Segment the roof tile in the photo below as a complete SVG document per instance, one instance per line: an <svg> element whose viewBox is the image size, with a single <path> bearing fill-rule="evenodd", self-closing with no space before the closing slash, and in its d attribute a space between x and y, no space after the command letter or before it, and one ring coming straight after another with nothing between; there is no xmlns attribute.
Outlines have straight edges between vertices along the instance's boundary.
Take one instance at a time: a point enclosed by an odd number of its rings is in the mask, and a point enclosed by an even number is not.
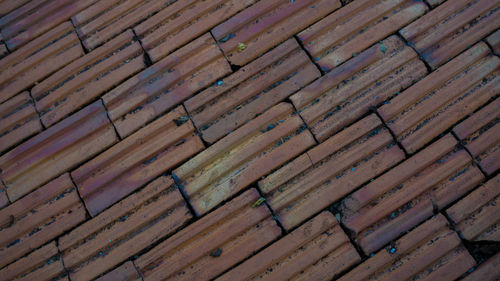
<svg viewBox="0 0 500 281"><path fill-rule="evenodd" d="M7 193L5 189L5 186L0 181L0 209L1 209L8 205L10 202L8 198Z"/></svg>
<svg viewBox="0 0 500 281"><path fill-rule="evenodd" d="M497 254L490 258L482 264L477 268L470 274L463 279L459 280L466 281L497 281L500 276L500 253Z"/></svg>
<svg viewBox="0 0 500 281"><path fill-rule="evenodd" d="M112 271L97 279L95 280L98 281L142 281L142 280L137 271L135 267L131 261L128 261Z"/></svg>
<svg viewBox="0 0 500 281"><path fill-rule="evenodd" d="M486 40L493 50L496 55L500 55L500 29L499 29L488 37L487 36Z"/></svg>

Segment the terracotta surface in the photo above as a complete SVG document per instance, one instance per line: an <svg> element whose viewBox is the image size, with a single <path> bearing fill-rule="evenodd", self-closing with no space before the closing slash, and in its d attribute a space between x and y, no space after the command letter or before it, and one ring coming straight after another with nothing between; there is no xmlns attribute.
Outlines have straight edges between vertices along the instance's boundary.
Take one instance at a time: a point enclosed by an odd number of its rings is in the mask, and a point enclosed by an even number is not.
<svg viewBox="0 0 500 281"><path fill-rule="evenodd" d="M142 280L137 271L135 267L131 261L128 261L122 265L112 271L97 279L95 280L100 281L113 281L117 280L124 281L138 281Z"/></svg>
<svg viewBox="0 0 500 281"><path fill-rule="evenodd" d="M500 253L499 253L489 259L474 270L471 274L460 280L469 281L494 281L500 279Z"/></svg>

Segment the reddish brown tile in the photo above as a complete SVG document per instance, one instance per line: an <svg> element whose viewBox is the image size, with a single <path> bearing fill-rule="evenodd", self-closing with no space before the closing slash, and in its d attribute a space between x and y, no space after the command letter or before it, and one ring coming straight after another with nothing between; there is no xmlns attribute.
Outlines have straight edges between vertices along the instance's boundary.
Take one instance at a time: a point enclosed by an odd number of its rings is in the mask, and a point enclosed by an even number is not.
<svg viewBox="0 0 500 281"><path fill-rule="evenodd" d="M3 102L17 94L42 80L49 75L84 54L84 53L78 38L70 22L65 22L58 26L19 49L15 51L0 61L0 102Z"/></svg>
<svg viewBox="0 0 500 281"><path fill-rule="evenodd" d="M98 97L103 93L117 85L123 80L139 71L145 67L142 49L139 43L134 41L133 31L129 30L101 47L76 60L52 75L36 86L32 89L31 93L36 102L36 106L41 115L42 122L47 128L74 111Z"/></svg>
<svg viewBox="0 0 500 281"><path fill-rule="evenodd" d="M162 176L138 192L126 198L107 210L98 215L59 239L59 248L62 253L65 266L69 271L71 280L91 280L119 264L128 258L138 253L157 241L182 227L191 217L190 213L178 189L173 189L173 181L169 178ZM114 274L123 275L127 272L120 271Z"/></svg>
<svg viewBox="0 0 500 281"><path fill-rule="evenodd" d="M1 209L8 205L10 202L8 198L7 193L5 189L5 186L0 181L0 209Z"/></svg>
<svg viewBox="0 0 500 281"><path fill-rule="evenodd" d="M315 143L311 134L306 128L300 117L293 113L293 106L288 103L280 103L214 144L174 171L174 176L178 178L178 182L189 196L191 204L198 214L204 214L220 203L292 158L296 156Z"/></svg>
<svg viewBox="0 0 500 281"><path fill-rule="evenodd" d="M352 231L356 241L367 254L379 249L384 245L429 217L433 215L433 210L440 210L472 189L484 179L482 173L472 164L470 156L463 150L454 150L457 143L453 135L449 134L360 189L341 202L342 221L346 227Z"/></svg>
<svg viewBox="0 0 500 281"><path fill-rule="evenodd" d="M260 189L267 195L269 204L278 216L286 229L290 229L307 219L317 212L329 206L367 181L395 165L405 157L403 151L393 144L393 140L387 129L383 128L379 119L372 114L335 135L316 147L308 151L302 156L294 160L259 182Z"/></svg>
<svg viewBox="0 0 500 281"><path fill-rule="evenodd" d="M427 73L425 65L419 61L415 52L396 36L392 36L387 39L375 45L343 64L337 67L327 74L290 97L301 116L309 126L317 139L322 140L335 133L359 118L369 111L370 107L378 105L390 98L409 86Z"/></svg>
<svg viewBox="0 0 500 281"><path fill-rule="evenodd" d="M103 99L111 117L120 135L124 137L130 134L153 119L177 105L197 92L231 71L230 67L212 38L208 33L199 38L148 68L129 79L104 96Z"/></svg>
<svg viewBox="0 0 500 281"><path fill-rule="evenodd" d="M134 261L142 275L145 281L162 279L181 280L208 280L215 277L272 241L281 234L281 230L271 218L271 213L264 203L255 207L255 203L259 198L259 194L256 189L250 189L234 199L174 235Z"/></svg>
<svg viewBox="0 0 500 281"><path fill-rule="evenodd" d="M54 238L85 220L85 209L79 198L76 190L68 174L66 173L24 197L1 210L0 211L0 268L12 262Z"/></svg>
<svg viewBox="0 0 500 281"><path fill-rule="evenodd" d="M500 277L500 252L494 256L490 258L484 263L482 264L470 274L464 278L459 280L466 281L497 281Z"/></svg>
<svg viewBox="0 0 500 281"><path fill-rule="evenodd" d="M10 200L14 201L55 177L73 168L97 154L113 143L117 141L115 132L106 115L102 102L97 101L54 126L31 138L7 153L0 157L0 176L6 187Z"/></svg>
<svg viewBox="0 0 500 281"><path fill-rule="evenodd" d="M446 219L440 214L434 217L386 247L342 277L338 281L377 280L454 280L459 277L475 264L474 259L470 255L462 244L457 234L448 228Z"/></svg>
<svg viewBox="0 0 500 281"><path fill-rule="evenodd" d="M153 61L157 61L163 57L209 30L216 25L227 19L248 6L256 2L258 0L210 0L208 1L192 0L180 1L173 3L149 18L146 21L133 28Z"/></svg>
<svg viewBox="0 0 500 281"><path fill-rule="evenodd" d="M11 11L25 4L31 0L0 0L0 16L3 16L7 14Z"/></svg>
<svg viewBox="0 0 500 281"><path fill-rule="evenodd" d="M228 77L220 80L212 86L184 103L194 123L200 130L205 141L212 143L229 133L284 99L319 76L320 72L311 62L305 53L299 46L294 38L288 40L271 51L247 65Z"/></svg>
<svg viewBox="0 0 500 281"><path fill-rule="evenodd" d="M271 245L256 255L217 279L230 281L239 280L331 280L333 277L361 260L355 249L331 213L323 212L286 236Z"/></svg>
<svg viewBox="0 0 500 281"><path fill-rule="evenodd" d="M491 46L493 50L496 55L500 55L500 30L498 30L492 34L488 37L486 38L486 42Z"/></svg>
<svg viewBox="0 0 500 281"><path fill-rule="evenodd" d="M405 37L408 42L423 58L430 66L433 70L460 53L473 44L496 29L500 27L500 3L496 0L454 0L452 1L447 1L406 27L400 30L400 34Z"/></svg>
<svg viewBox="0 0 500 281"><path fill-rule="evenodd" d="M308 0L300 1L280 0L278 1L261 1L253 5L232 17L223 23L212 29L212 33L227 57L232 64L239 65L243 65L256 58L260 55L291 36L324 17L341 6L339 0Z"/></svg>
<svg viewBox="0 0 500 281"><path fill-rule="evenodd" d="M358 0L347 5L335 12L298 34L299 39L301 40L304 46L318 64L325 70L329 70L339 65L375 43L382 40L402 27L416 19L427 11L427 7L421 0L404 0L394 1L372 0Z"/></svg>
<svg viewBox="0 0 500 281"><path fill-rule="evenodd" d="M137 271L135 267L131 261L128 261L112 271L97 279L95 280L98 281L142 281L142 280Z"/></svg>
<svg viewBox="0 0 500 281"><path fill-rule="evenodd" d="M433 72L393 99L390 103L379 108L379 113L404 147L411 154L446 130L459 120L465 117L500 92L500 58L492 56L486 44L479 43L456 58Z"/></svg>

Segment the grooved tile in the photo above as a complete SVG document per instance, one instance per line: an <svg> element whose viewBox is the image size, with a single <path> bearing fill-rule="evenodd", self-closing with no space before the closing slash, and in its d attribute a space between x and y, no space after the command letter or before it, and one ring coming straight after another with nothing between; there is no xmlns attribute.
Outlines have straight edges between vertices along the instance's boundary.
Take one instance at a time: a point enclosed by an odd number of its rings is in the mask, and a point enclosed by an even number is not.
<svg viewBox="0 0 500 281"><path fill-rule="evenodd" d="M277 241L256 255L217 279L223 281L248 280L331 280L334 276L360 261L360 257L332 214L326 211L321 213L300 227L281 239Z"/></svg>
<svg viewBox="0 0 500 281"><path fill-rule="evenodd" d="M34 251L25 257L22 258L0 270L0 281L7 281L20 280L29 281L27 280L52 281L67 280L67 279L63 264L61 259L55 242L52 242Z"/></svg>
<svg viewBox="0 0 500 281"><path fill-rule="evenodd" d="M118 143L72 172L72 176L91 215L95 215L146 183L167 171L204 148L203 144L198 136L194 132L194 127L190 121L185 122L186 113L180 105L172 111Z"/></svg>
<svg viewBox="0 0 500 281"><path fill-rule="evenodd" d="M11 11L25 4L31 0L0 0L0 16L3 16L7 14Z"/></svg>
<svg viewBox="0 0 500 281"><path fill-rule="evenodd" d="M275 239L281 234L281 230L272 219L269 209L263 204L256 207L255 203L259 198L259 194L256 189L252 188L199 220L183 229L134 261L145 281L154 280L210 280Z"/></svg>
<svg viewBox="0 0 500 281"><path fill-rule="evenodd" d="M367 254L377 250L391 240L433 215L433 209L440 210L472 189L484 179L482 173L473 165L470 157L465 150L454 150L457 142L451 134L447 135L420 152L400 164L344 199L341 205L342 221L347 228L351 230L355 240Z"/></svg>
<svg viewBox="0 0 500 281"><path fill-rule="evenodd" d="M319 20L331 12L339 8L341 4L339 0L303 0L299 1L281 0L274 1L260 1L239 13L212 29L212 33L226 56L233 65L244 65L301 30Z"/></svg>
<svg viewBox="0 0 500 281"><path fill-rule="evenodd" d="M291 96L290 98L313 133L318 140L323 140L360 118L374 106L384 103L389 103L388 99L396 95L402 90L409 86L427 73L425 65L419 61L415 52L396 36L392 36L366 50L312 83L297 93Z"/></svg>
<svg viewBox="0 0 500 281"><path fill-rule="evenodd" d="M69 271L71 280L75 281L82 280L91 280L143 250L160 239L172 233L181 227L192 217L181 194L178 189L173 188L173 181L169 178L162 176L154 181L138 192L124 199L117 204L93 218L59 239L59 248L62 253L65 266ZM116 271L116 275L132 275L129 269L122 273Z"/></svg>
<svg viewBox="0 0 500 281"><path fill-rule="evenodd" d="M6 187L10 200L14 201L55 177L75 167L79 164L89 159L117 141L117 137L104 109L101 101L97 101L54 126L29 139L12 150L0 157L0 176Z"/></svg>
<svg viewBox="0 0 500 281"><path fill-rule="evenodd" d="M64 22L26 45L0 60L0 102L3 102L17 94L42 80L49 75L77 58L83 56L84 52L77 36L70 22Z"/></svg>
<svg viewBox="0 0 500 281"><path fill-rule="evenodd" d="M391 100L390 104L383 105L378 111L398 140L409 153L413 153L461 119L465 117L500 92L500 58L492 55L486 44L479 43L430 74Z"/></svg>
<svg viewBox="0 0 500 281"><path fill-rule="evenodd" d="M475 241L493 241L500 242L500 174L486 182L486 183L452 206L446 211L449 217L455 224L456 229L466 240Z"/></svg>
<svg viewBox="0 0 500 281"><path fill-rule="evenodd" d="M133 28L153 61L157 61L163 57L209 30L216 25L227 19L257 1L257 0L186 0L173 3L150 17L145 21Z"/></svg>
<svg viewBox="0 0 500 281"><path fill-rule="evenodd" d="M302 152L316 143L298 115L294 113L292 105L288 103L280 103L214 144L175 170L173 175L189 197L189 201L198 214L204 214L220 203L257 180L266 174Z"/></svg>
<svg viewBox="0 0 500 281"><path fill-rule="evenodd" d="M477 267L473 272L464 278L459 280L466 281L497 281L500 277L500 253L497 254L490 258L485 262Z"/></svg>
<svg viewBox="0 0 500 281"><path fill-rule="evenodd" d="M336 67L375 43L383 39L414 20L419 17L427 11L427 6L420 0L392 0L388 1L380 0L357 0L341 8L305 30L299 33L298 37L302 42L305 48L319 65L324 70L329 70Z"/></svg>
<svg viewBox="0 0 500 281"><path fill-rule="evenodd" d="M41 131L42 127L37 113L28 92L24 92L0 104L0 154L25 139Z"/></svg>
<svg viewBox="0 0 500 281"><path fill-rule="evenodd" d="M490 175L495 173L500 167L500 97L491 102L491 103L469 117L454 128L453 131L458 138L464 143L468 150L477 160L483 171Z"/></svg>
<svg viewBox="0 0 500 281"><path fill-rule="evenodd" d="M460 239L456 233L450 229L444 216L438 214L402 237L378 252L338 280L343 281L372 280L454 280L458 278L470 268L475 265L475 261L462 244Z"/></svg>
<svg viewBox="0 0 500 281"><path fill-rule="evenodd" d="M231 71L230 67L210 34L206 34L197 39L124 82L102 97L119 134L124 137L130 134L153 119L177 105L195 93Z"/></svg>
<svg viewBox="0 0 500 281"><path fill-rule="evenodd" d="M498 30L492 34L488 37L487 36L486 40L493 50L496 55L500 55L500 30Z"/></svg>
<svg viewBox="0 0 500 281"><path fill-rule="evenodd" d="M329 206L367 181L395 165L405 157L403 151L394 145L393 139L387 129L383 128L379 118L372 114L335 135L321 144L313 148L259 182L260 189L266 194L267 201L286 229L290 229L307 219L317 212Z"/></svg>
<svg viewBox="0 0 500 281"><path fill-rule="evenodd" d="M0 181L0 209L1 209L8 205L10 202L8 198L7 193L5 189L5 186Z"/></svg>
<svg viewBox="0 0 500 281"><path fill-rule="evenodd" d="M145 67L142 49L139 43L134 40L133 31L129 30L102 46L69 64L34 87L31 92L44 125L48 127L52 125L79 108L98 97L103 93L119 83L123 80L139 71Z"/></svg>
<svg viewBox="0 0 500 281"><path fill-rule="evenodd" d="M61 176L48 183L19 200L6 207L0 211L0 268L12 262L54 238L85 220L85 209L79 198L76 190L68 174L66 173Z"/></svg>
<svg viewBox="0 0 500 281"><path fill-rule="evenodd" d="M408 42L421 56L429 65L433 70L460 53L473 44L496 29L500 27L500 2L497 0L454 0L452 1L447 1L406 27L400 30L400 33Z"/></svg>
<svg viewBox="0 0 500 281"><path fill-rule="evenodd" d="M98 281L140 281L142 280L139 275L135 267L131 261L128 261L112 271L97 279L95 280Z"/></svg>
<svg viewBox="0 0 500 281"><path fill-rule="evenodd" d="M239 127L287 97L319 76L320 72L312 63L293 37L271 51L247 65L243 67L233 74L219 81L209 88L191 98L184 103L196 127L200 129L204 140L212 143Z"/></svg>

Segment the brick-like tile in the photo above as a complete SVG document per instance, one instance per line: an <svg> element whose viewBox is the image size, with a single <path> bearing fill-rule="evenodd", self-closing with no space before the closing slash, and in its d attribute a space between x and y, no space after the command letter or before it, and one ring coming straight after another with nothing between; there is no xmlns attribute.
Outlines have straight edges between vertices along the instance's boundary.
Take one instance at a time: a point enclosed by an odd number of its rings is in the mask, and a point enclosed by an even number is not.
<svg viewBox="0 0 500 281"><path fill-rule="evenodd" d="M211 29L211 28L232 16L241 10L256 2L256 0L190 0L186 1L178 1L168 6L149 18L145 21L134 28L144 47L153 61L157 61L171 52Z"/></svg>
<svg viewBox="0 0 500 281"><path fill-rule="evenodd" d="M367 181L395 165L404 158L404 152L395 145L391 136L387 129L383 128L380 120L372 114L335 135L321 144L302 155L259 182L260 189L266 194L269 204L279 218L286 229L292 228L321 210L329 206Z"/></svg>
<svg viewBox="0 0 500 281"><path fill-rule="evenodd" d="M430 141L449 128L459 120L465 117L500 92L500 58L493 56L485 43L479 43L430 74L391 100L390 104L383 105L378 111L387 124L408 152L413 153Z"/></svg>
<svg viewBox="0 0 500 281"><path fill-rule="evenodd" d="M500 29L498 30L488 37L487 36L486 40L491 46L493 50L496 55L500 55Z"/></svg>
<svg viewBox="0 0 500 281"><path fill-rule="evenodd" d="M118 140L101 102L97 101L54 126L31 138L7 153L0 157L0 176L6 187L10 199L14 201L55 177L75 167L103 150Z"/></svg>
<svg viewBox="0 0 500 281"><path fill-rule="evenodd" d="M25 4L31 0L0 0L0 16L3 16L7 14L13 10Z"/></svg>
<svg viewBox="0 0 500 281"><path fill-rule="evenodd" d="M69 114L93 100L125 79L143 69L145 65L140 44L133 40L134 36L132 31L128 30L121 35L82 57L69 64L34 87L31 92L44 125L48 127L59 121Z"/></svg>
<svg viewBox="0 0 500 281"><path fill-rule="evenodd" d="M220 274L278 237L282 232L273 219L269 210L263 203L259 206L254 205L259 198L259 194L256 189L252 188L194 223L183 229L134 261L145 281L165 279L176 280L209 280Z"/></svg>
<svg viewBox="0 0 500 281"><path fill-rule="evenodd" d="M500 3L496 0L452 0L444 3L406 27L400 30L400 34L405 37L408 42L423 58L433 70L460 53L473 44L496 29L500 27Z"/></svg>
<svg viewBox="0 0 500 281"><path fill-rule="evenodd" d="M469 151L476 159L483 170L490 175L495 173L500 167L500 98L498 98L456 126L453 130L456 135L465 145Z"/></svg>
<svg viewBox="0 0 500 281"><path fill-rule="evenodd" d="M330 70L354 56L375 43L383 39L414 20L426 12L427 6L420 0L406 0L394 1L372 0L357 0L345 6L298 34L299 39L302 41L304 46L318 64L325 70Z"/></svg>
<svg viewBox="0 0 500 281"><path fill-rule="evenodd" d="M253 5L232 17L223 23L212 29L212 33L227 57L232 64L237 65L243 65L252 60L281 42L327 15L331 12L339 8L341 4L339 0L307 0L301 1L280 0L276 1L261 1Z"/></svg>
<svg viewBox="0 0 500 281"><path fill-rule="evenodd" d="M216 141L253 118L284 99L319 76L320 72L312 63L293 37L277 47L254 61L238 70L238 71L188 100L184 103L194 123L201 132L204 140L211 143Z"/></svg>
<svg viewBox="0 0 500 281"><path fill-rule="evenodd" d="M288 103L280 103L217 142L175 170L173 176L178 177L179 183L188 195L191 204L198 214L203 214L210 210L224 200L235 194L279 166L301 153L309 147L315 144L312 134L306 129L305 125L297 114L293 113L293 106Z"/></svg>
<svg viewBox="0 0 500 281"><path fill-rule="evenodd" d="M453 135L449 134L360 189L343 200L341 205L342 221L347 228L351 230L355 240L367 254L377 250L384 245L401 234L433 215L433 209L440 210L472 189L485 178L479 169L472 165L472 160L465 150L454 150L457 143Z"/></svg>
<svg viewBox="0 0 500 281"><path fill-rule="evenodd" d="M212 37L207 33L189 44L144 70L103 96L103 99L111 117L120 135L124 137L130 134L148 122L177 105L195 93L231 71L230 67Z"/></svg>
<svg viewBox="0 0 500 281"><path fill-rule="evenodd" d="M500 174L491 179L483 185L461 200L452 206L446 211L449 217L455 224L455 228L465 239L473 241L495 241L500 242Z"/></svg>
<svg viewBox="0 0 500 281"><path fill-rule="evenodd" d="M49 281L57 281L68 280L64 268L62 261L60 258L57 247L55 242L52 242L36 250L6 267L0 270L0 281L6 281L21 280L26 281L30 280Z"/></svg>
<svg viewBox="0 0 500 281"><path fill-rule="evenodd" d="M14 145L42 130L42 126L39 118L28 92L24 92L0 104L0 154Z"/></svg>
<svg viewBox="0 0 500 281"><path fill-rule="evenodd" d="M72 172L73 177L91 215L95 215L146 183L177 165L204 148L202 141L194 132L194 127L189 120L180 121L187 116L183 108L179 106L171 112L138 131Z"/></svg>
<svg viewBox="0 0 500 281"><path fill-rule="evenodd" d="M342 277L338 281L377 280L454 280L459 277L475 264L474 258L470 255L462 244L458 235L448 227L446 219L440 214L434 217L386 247Z"/></svg>
<svg viewBox="0 0 500 281"><path fill-rule="evenodd" d="M70 22L65 22L58 26L2 59L0 61L0 103L4 101L42 80L49 75L84 54L84 52L77 36Z"/></svg>
<svg viewBox="0 0 500 281"><path fill-rule="evenodd" d="M0 181L0 209L1 209L8 205L10 202L8 198L7 193L5 189L5 186Z"/></svg>
<svg viewBox="0 0 500 281"><path fill-rule="evenodd" d="M0 211L0 268L35 249L85 220L85 209L78 196L77 191L70 179L69 174L66 173L1 210Z"/></svg>
<svg viewBox="0 0 500 281"><path fill-rule="evenodd" d="M497 253L496 255L490 258L485 262L475 269L472 273L468 275L464 278L459 280L466 281L498 281L500 277L500 253Z"/></svg>
<svg viewBox="0 0 500 281"><path fill-rule="evenodd" d="M290 97L295 106L318 140L323 140L355 121L369 111L370 107L378 105L397 94L427 73L425 65L418 59L417 54L396 36L391 36L346 62Z"/></svg>
<svg viewBox="0 0 500 281"><path fill-rule="evenodd" d="M286 236L265 249L256 255L217 279L230 281L239 280L331 280L333 277L361 260L358 254L332 214L328 212L323 212Z"/></svg>
<svg viewBox="0 0 500 281"><path fill-rule="evenodd" d="M179 190L173 187L173 181L169 178L162 176L138 192L126 198L107 210L98 215L59 239L59 248L62 253L65 266L69 271L71 280L91 280L119 264L128 258L138 253L157 241L175 231L192 217ZM115 273L124 276L128 270L123 273Z"/></svg>
<svg viewBox="0 0 500 281"><path fill-rule="evenodd" d="M98 281L140 281L142 280L137 271L135 267L131 261L128 261L112 271L97 279L95 280Z"/></svg>

